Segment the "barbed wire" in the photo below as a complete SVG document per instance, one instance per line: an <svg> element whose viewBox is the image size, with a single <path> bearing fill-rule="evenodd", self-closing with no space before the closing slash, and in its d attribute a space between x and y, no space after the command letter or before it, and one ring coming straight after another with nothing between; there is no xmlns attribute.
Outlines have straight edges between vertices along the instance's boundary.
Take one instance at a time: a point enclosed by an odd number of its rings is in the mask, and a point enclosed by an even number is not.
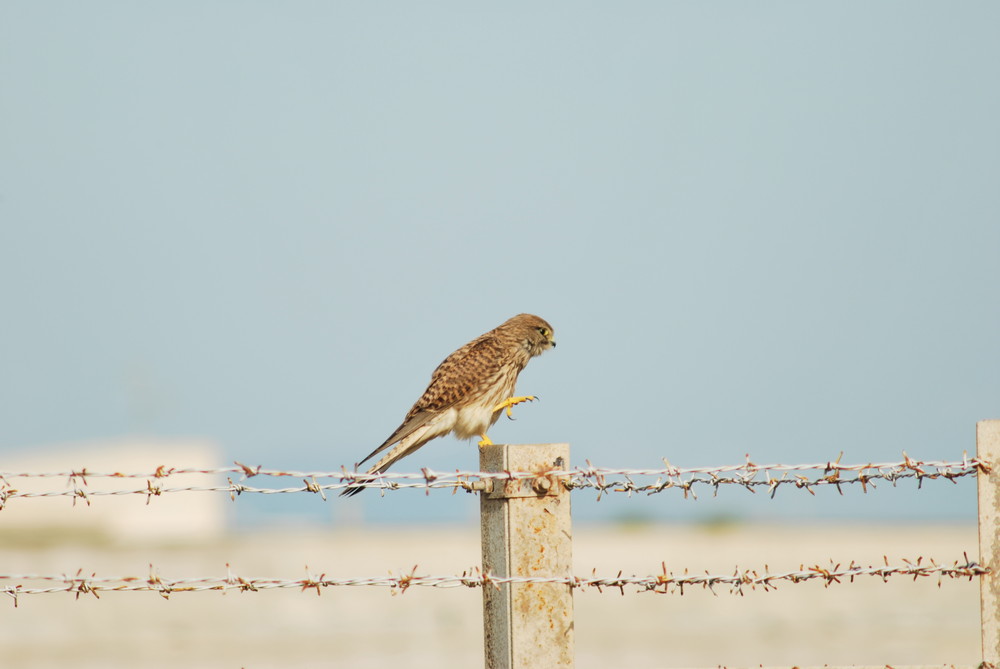
<svg viewBox="0 0 1000 669"><path fill-rule="evenodd" d="M799 570L771 573L766 565L763 569L734 569L734 573L726 575L675 573L661 563L661 573L644 576L624 576L620 570L616 576L596 576L596 569L590 577L572 576L496 576L474 567L457 575L436 576L418 574L416 565L407 574L357 578L327 578L325 574L311 575L301 579L245 578L234 574L228 564L226 577L164 578L152 564L148 577L84 575L82 568L74 575L0 574L0 582L24 581L15 585L0 586L0 591L13 598L16 608L19 596L70 592L77 598L88 593L98 598L101 592L155 592L166 598L176 593L227 591L254 592L277 589L298 589L303 592L313 590L319 595L324 588L370 586L391 588L394 594L404 592L411 587L455 588L498 588L505 584L562 584L574 589L618 590L624 596L626 587L641 592L683 595L685 588L701 587L717 595L716 587L723 586L731 594L744 595L747 590L775 591L782 581L795 584L819 580L827 587L866 576L888 581L891 577L910 576L915 580L937 576L939 588L945 579L973 578L987 574L989 570L972 561L963 552L963 559L948 566L931 559L902 560L902 564L893 567L885 555L883 566L862 566L852 561L846 568L831 561L829 567L800 565ZM43 588L39 583L55 583Z"/></svg>
<svg viewBox="0 0 1000 669"><path fill-rule="evenodd" d="M346 466L337 471L288 471L247 466L238 462L232 467L208 469L160 466L144 473L105 472L86 469L46 472L0 472L0 510L13 498L72 497L74 505L79 498L89 504L92 496L146 495L147 505L153 497L182 492L224 492L233 499L242 494L269 494L314 493L326 500L326 493L356 487L374 488L384 492L406 489L446 489L476 492L491 490L494 482L539 479L557 480L569 490L594 489L599 500L605 493L656 494L671 489L681 491L685 497L697 498L695 487L711 488L716 495L721 486L738 486L753 492L765 488L773 498L779 488L789 486L815 494L815 487L834 486L841 495L843 485L859 485L865 493L880 480L895 486L899 480L916 479L919 489L926 480L946 480L956 483L956 479L990 471L990 463L963 455L960 461L914 460L903 451L903 461L846 465L840 463L843 453L835 460L811 464L755 464L747 454L744 464L708 467L675 467L664 458L664 467L641 469L596 467L587 460L587 466L564 470L483 472L469 471L440 472L425 468L418 473L389 472L376 474L347 470ZM35 478L66 478L67 486L64 490L20 491L11 481ZM227 485L211 485L166 487L163 483L167 478L190 475L227 476ZM145 487L110 490L89 489L88 479L146 479ZM256 477L290 477L302 479L304 485L284 488L252 486L241 482ZM799 472L823 472L811 478ZM332 483L320 483L316 479L337 479Z"/></svg>

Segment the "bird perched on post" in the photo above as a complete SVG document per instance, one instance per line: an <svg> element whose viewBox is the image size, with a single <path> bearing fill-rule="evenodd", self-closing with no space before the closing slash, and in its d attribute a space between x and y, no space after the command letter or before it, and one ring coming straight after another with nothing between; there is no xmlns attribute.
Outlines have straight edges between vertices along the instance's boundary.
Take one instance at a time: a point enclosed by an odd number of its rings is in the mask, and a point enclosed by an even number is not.
<svg viewBox="0 0 1000 669"><path fill-rule="evenodd" d="M492 444L486 433L505 410L510 418L512 407L526 401L535 400L534 396L512 397L517 377L532 357L556 346L551 326L539 316L521 313L463 346L447 357L434 371L428 387L406 415L402 423L385 442L361 461L365 462L384 450L389 449L366 473L373 474L384 472L398 460L412 453L432 439L452 433L459 439L467 439L477 435L481 437L480 446ZM352 486L342 491L341 495L353 495L363 490L364 486Z"/></svg>

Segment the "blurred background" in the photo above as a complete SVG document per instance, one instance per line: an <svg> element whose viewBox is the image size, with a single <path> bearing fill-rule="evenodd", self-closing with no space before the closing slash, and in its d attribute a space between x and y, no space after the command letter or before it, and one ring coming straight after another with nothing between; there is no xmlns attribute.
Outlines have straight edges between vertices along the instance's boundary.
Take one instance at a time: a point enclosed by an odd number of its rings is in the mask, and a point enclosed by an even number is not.
<svg viewBox="0 0 1000 669"><path fill-rule="evenodd" d="M570 442L574 463L615 467L700 466L756 462L895 461L903 457L955 460L975 450L975 421L1000 417L1000 308L1000 188L1000 4L932 1L524 3L206 2L9 2L0 7L0 470L91 466L142 451L146 461L171 466L240 462L285 470L351 467L393 431L446 354L518 312L538 313L553 325L559 346L528 365L517 391L541 397L490 430L495 443ZM738 522L975 522L975 494L966 482L868 493L766 496L726 489L716 499L574 497L577 523ZM479 513L475 496L413 493L338 499L283 495L225 501L217 526L246 531L290 523L354 530L414 524L475 526ZM431 442L397 470L478 468L476 445L447 438Z"/></svg>
<svg viewBox="0 0 1000 669"><path fill-rule="evenodd" d="M560 346L526 368L517 390L542 397L493 429L494 442L571 442L574 461L613 466L700 465L755 461L895 460L901 456L954 458L974 446L974 421L1000 415L999 348L1000 224L1000 48L991 29L1000 11L994 3L883 2L793 3L524 3L495 8L457 3L249 3L5 2L0 10L0 285L5 322L0 332L0 454L5 457L60 444L131 435L211 439L229 459L279 468L337 469L361 459L397 426L441 358L519 311L537 313L552 322ZM349 500L370 520L455 518L452 500L362 497ZM475 469L476 448L448 437L404 462L409 468ZM797 511L850 515L873 512L872 504L847 499ZM972 507L955 495L919 511L964 516ZM793 513L740 498L732 513ZM877 506L880 514L907 514L911 502L897 495ZM624 512L609 505L577 505L581 519ZM273 501L240 500L239 512L272 513ZM296 513L333 514L311 501ZM670 513L657 503L641 513Z"/></svg>

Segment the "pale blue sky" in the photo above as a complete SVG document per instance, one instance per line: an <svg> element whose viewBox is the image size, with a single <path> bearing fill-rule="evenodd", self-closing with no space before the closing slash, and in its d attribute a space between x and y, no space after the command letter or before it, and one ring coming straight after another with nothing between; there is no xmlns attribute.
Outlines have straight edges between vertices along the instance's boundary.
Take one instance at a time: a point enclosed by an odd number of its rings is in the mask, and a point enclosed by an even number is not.
<svg viewBox="0 0 1000 669"><path fill-rule="evenodd" d="M574 462L629 467L734 463L748 453L762 461L893 460L904 449L917 458L957 458L974 448L974 422L1000 415L1000 45L996 2L676 2L471 4L466 2L32 2L0 4L0 425L0 451L133 433L216 438L232 459L278 467L340 468L365 455L394 429L444 355L519 311L535 312L553 323L559 347L528 366L518 390L543 397L491 431L495 442L570 441ZM792 492L784 505L763 504L736 490L713 504L680 505L676 497L628 502L573 499L580 518L731 513L763 517L797 514L974 517L974 487L970 481L926 494L815 500ZM372 519L476 517L476 499L366 494L350 500ZM431 443L399 467L475 468L476 447L449 438ZM337 515L339 502L306 502L313 513ZM272 502L240 501L239 507L270 511Z"/></svg>

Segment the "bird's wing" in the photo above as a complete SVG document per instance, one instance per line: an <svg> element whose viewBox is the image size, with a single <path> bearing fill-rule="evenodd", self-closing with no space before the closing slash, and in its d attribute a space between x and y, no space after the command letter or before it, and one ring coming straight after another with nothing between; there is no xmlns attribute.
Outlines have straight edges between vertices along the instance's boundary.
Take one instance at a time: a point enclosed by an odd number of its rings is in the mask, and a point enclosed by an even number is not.
<svg viewBox="0 0 1000 669"><path fill-rule="evenodd" d="M497 376L506 361L502 344L494 334L490 332L465 345L446 358L433 372L431 382L421 397L410 410L410 414L426 411L440 412L458 403L466 403L476 398L490 385L490 381Z"/></svg>
<svg viewBox="0 0 1000 669"><path fill-rule="evenodd" d="M361 464L369 460L377 454L388 448L392 445L405 439L411 434L428 424L435 414L428 411L421 411L414 414L412 409L404 421L392 434L389 438L357 464Z"/></svg>
<svg viewBox="0 0 1000 669"><path fill-rule="evenodd" d="M487 333L449 355L434 371L428 387L406 415L403 422L386 441L363 459L362 464L394 444L403 440L444 411L475 396L484 387L484 380L492 378L499 373L503 363L502 347L496 338Z"/></svg>

